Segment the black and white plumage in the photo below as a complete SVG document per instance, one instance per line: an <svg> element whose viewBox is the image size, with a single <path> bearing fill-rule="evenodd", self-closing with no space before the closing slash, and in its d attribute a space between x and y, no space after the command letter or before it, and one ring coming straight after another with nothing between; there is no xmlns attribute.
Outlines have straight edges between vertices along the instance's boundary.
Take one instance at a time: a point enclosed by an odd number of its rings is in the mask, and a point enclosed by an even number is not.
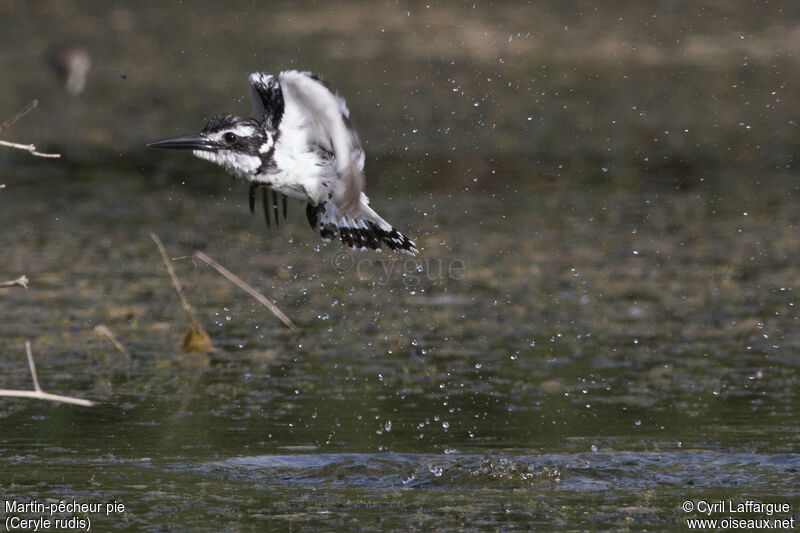
<svg viewBox="0 0 800 533"><path fill-rule="evenodd" d="M200 133L171 138L149 144L153 148L190 149L195 156L218 164L236 178L250 183L249 206L254 211L257 189L261 187L266 220L269 225L271 209L278 224L280 209L286 217L286 197L297 198L307 204L306 213L312 228L326 240L339 236L346 245L354 248L379 250L383 247L412 254L418 253L414 243L384 220L371 208L364 192L364 152L357 134L350 120L349 111L343 98L331 86L309 73L290 70L275 76L263 73L254 73L249 76L253 118L244 118L228 114L215 115Z"/></svg>

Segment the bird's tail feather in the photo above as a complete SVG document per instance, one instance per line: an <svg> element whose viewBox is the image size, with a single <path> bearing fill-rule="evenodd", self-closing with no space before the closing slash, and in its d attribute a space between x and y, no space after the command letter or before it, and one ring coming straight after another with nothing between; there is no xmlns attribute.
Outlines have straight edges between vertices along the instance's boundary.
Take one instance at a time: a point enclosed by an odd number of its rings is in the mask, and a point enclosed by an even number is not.
<svg viewBox="0 0 800 533"><path fill-rule="evenodd" d="M367 249L380 250L385 247L395 251L401 251L414 255L418 253L414 242L394 228L369 207L367 198L363 193L357 215L341 215L333 202L327 202L319 206L307 205L307 216L312 228L320 233L321 237L326 241L334 238L338 235L345 245L355 249Z"/></svg>

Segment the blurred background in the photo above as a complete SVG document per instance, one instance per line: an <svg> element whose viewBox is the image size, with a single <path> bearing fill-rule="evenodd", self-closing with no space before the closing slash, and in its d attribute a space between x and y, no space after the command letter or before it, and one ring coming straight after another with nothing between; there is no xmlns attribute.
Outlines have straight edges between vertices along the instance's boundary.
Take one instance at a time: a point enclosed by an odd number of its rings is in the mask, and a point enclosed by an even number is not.
<svg viewBox="0 0 800 533"><path fill-rule="evenodd" d="M729 2L585 3L366 3L202 3L189 7L178 4L145 3L136 8L123 3L91 2L76 6L14 1L3 3L3 91L7 116L36 96L40 101L39 123L24 121L15 132L63 148L73 158L125 156L151 160L141 149L142 143L169 133L199 127L216 112L247 113L246 74L293 68L318 72L346 96L373 161L402 160L415 185L446 190L471 185L475 176L487 182L543 181L598 186L612 184L692 187L706 179L743 181L742 171L783 175L792 166L797 144L797 101L790 93L800 40L794 3ZM92 61L83 90L71 98L52 68L54 56L78 48Z"/></svg>
<svg viewBox="0 0 800 533"><path fill-rule="evenodd" d="M6 499L122 500L126 514L98 519L103 527L153 528L163 523L185 528L390 528L676 527L692 516L679 508L685 499L761 498L798 505L798 376L800 336L794 298L800 258L797 172L800 62L800 5L794 2L304 2L4 2L0 6L0 121L37 99L39 106L0 136L63 155L52 161L0 147L0 281L28 275L30 289L0 289L0 388L30 388L22 342L31 339L44 389L100 401L94 409L0 400L0 490ZM247 211L247 186L187 154L147 151L146 142L198 130L216 113L249 114L247 74L288 69L317 72L345 97L367 153L367 191L376 210L418 243L419 259L350 252L310 232L301 205L289 203L289 219L278 231ZM179 339L187 323L148 232L160 234L216 351L201 357L181 353ZM202 249L278 304L302 330L294 335L258 304L211 270L187 258ZM131 354L130 362L93 328L108 326Z"/></svg>

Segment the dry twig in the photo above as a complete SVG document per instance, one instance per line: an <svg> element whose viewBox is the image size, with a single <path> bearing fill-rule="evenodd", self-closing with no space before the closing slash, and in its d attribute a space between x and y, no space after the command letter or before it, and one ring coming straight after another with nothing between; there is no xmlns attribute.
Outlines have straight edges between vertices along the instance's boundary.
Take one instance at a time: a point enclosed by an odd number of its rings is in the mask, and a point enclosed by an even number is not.
<svg viewBox="0 0 800 533"><path fill-rule="evenodd" d="M5 288L17 286L22 287L26 289L28 288L29 281L27 277L24 275L16 279L10 281L0 282L0 288Z"/></svg>
<svg viewBox="0 0 800 533"><path fill-rule="evenodd" d="M181 284L170 261L162 242L156 234L151 232L150 236L158 248L169 275L176 291L181 300L185 312L190 322L190 328L184 333L182 341L183 350L186 352L205 352L211 349L210 337L201 326L194 313L186 297Z"/></svg>
<svg viewBox="0 0 800 533"><path fill-rule="evenodd" d="M28 361L34 386L34 390L22 390L0 389L0 397L13 397L37 399L71 404L85 406L91 406L95 404L88 400L44 392L39 383L34 360L32 354L30 342L26 340L25 347Z"/></svg>
<svg viewBox="0 0 800 533"><path fill-rule="evenodd" d="M48 158L60 158L62 154L54 153L48 153L38 152L36 146L33 144L23 144L0 140L0 146L3 146L16 149L27 151L32 155L39 157Z"/></svg>
<svg viewBox="0 0 800 533"><path fill-rule="evenodd" d="M0 141L0 146L1 146L28 151L32 155L45 158L60 158L62 155L55 153L45 153L39 152L34 144L24 144L1 140ZM38 100L33 100L21 110L9 119L4 122L0 126L0 132L7 129L38 106Z"/></svg>
<svg viewBox="0 0 800 533"><path fill-rule="evenodd" d="M180 299L185 312L193 328L197 327L197 328L201 329L198 321L186 297L181 284L170 261L162 242L156 234L151 232L150 235L159 250L174 287Z"/></svg>
<svg viewBox="0 0 800 533"><path fill-rule="evenodd" d="M126 358L129 365L130 365L132 359L129 351L125 348L111 331L109 328L104 325L99 325L94 328L95 333L99 335L107 337L114 345Z"/></svg>
<svg viewBox="0 0 800 533"><path fill-rule="evenodd" d="M21 110L13 116L1 124L0 125L0 132L11 127L14 124L38 106L38 100L34 99Z"/></svg>
<svg viewBox="0 0 800 533"><path fill-rule="evenodd" d="M194 255L215 269L222 275L242 289L273 312L280 320L294 332L300 331L292 322L277 306L252 287L204 253L200 251L196 251Z"/></svg>

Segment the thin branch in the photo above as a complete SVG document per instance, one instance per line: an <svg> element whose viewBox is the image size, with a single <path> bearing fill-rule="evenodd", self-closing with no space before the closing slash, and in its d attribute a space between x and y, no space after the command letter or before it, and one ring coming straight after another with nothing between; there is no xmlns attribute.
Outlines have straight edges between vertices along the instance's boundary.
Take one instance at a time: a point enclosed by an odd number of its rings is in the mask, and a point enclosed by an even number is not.
<svg viewBox="0 0 800 533"><path fill-rule="evenodd" d="M175 288L181 300L184 309L190 322L190 327L184 332L181 342L183 352L190 352L205 353L213 349L209 335L202 327L194 314L190 305L183 291L182 287L164 247L160 240L154 233L150 233L151 237L160 251L162 258Z"/></svg>
<svg viewBox="0 0 800 533"><path fill-rule="evenodd" d="M158 248L175 289L181 300L184 309L191 324L193 329L199 330L202 329L186 297L181 284L176 274L167 254L162 242L156 234L151 232L150 235L152 239Z"/></svg>
<svg viewBox="0 0 800 533"><path fill-rule="evenodd" d="M60 158L62 155L55 153L45 153L39 152L34 144L22 144L8 141L0 140L0 146L2 146L27 151L32 155L45 158ZM38 106L38 100L34 99L21 110L13 116L0 125L0 132L10 127Z"/></svg>
<svg viewBox="0 0 800 533"><path fill-rule="evenodd" d="M0 140L0 146L3 146L22 150L27 151L32 155L39 157L48 158L60 158L62 154L54 153L46 153L38 152L34 144L23 144Z"/></svg>
<svg viewBox="0 0 800 533"><path fill-rule="evenodd" d="M70 403L74 405L81 405L85 407L90 407L94 405L94 402L80 398L74 398L71 396L63 396L60 394L51 394L48 392L42 392L4 389L0 389L0 397L9 398L29 398L33 400L45 400L49 402L53 402Z"/></svg>
<svg viewBox="0 0 800 533"><path fill-rule="evenodd" d="M6 288L10 287L19 286L27 289L29 281L27 277L23 275L16 279L10 281L0 282L0 288Z"/></svg>
<svg viewBox="0 0 800 533"><path fill-rule="evenodd" d="M300 331L285 314L273 303L251 286L229 271L206 254L200 251L196 251L194 255L215 269L222 275L242 289L273 312L280 320L294 332Z"/></svg>
<svg viewBox="0 0 800 533"><path fill-rule="evenodd" d="M32 353L30 342L26 341L25 343L26 353L34 385L35 391L41 393L42 390L39 384L35 364Z"/></svg>
<svg viewBox="0 0 800 533"><path fill-rule="evenodd" d="M114 345L126 358L129 365L130 365L132 359L129 351L125 348L111 331L109 328L104 325L99 325L94 328L95 333L99 335L107 337Z"/></svg>
<svg viewBox="0 0 800 533"><path fill-rule="evenodd" d="M61 395L43 392L20 390L0 389L0 397L13 397L35 399L71 404L90 407L95 403L88 400Z"/></svg>
<svg viewBox="0 0 800 533"><path fill-rule="evenodd" d="M2 131L9 128L18 121L38 106L38 100L34 99L21 110L13 116L1 124L0 125L0 131Z"/></svg>
<svg viewBox="0 0 800 533"><path fill-rule="evenodd" d="M35 399L65 403L84 406L91 406L95 404L88 400L50 393L45 392L40 386L32 353L30 342L25 342L26 353L34 386L34 390L22 390L0 389L0 397L14 397Z"/></svg>

